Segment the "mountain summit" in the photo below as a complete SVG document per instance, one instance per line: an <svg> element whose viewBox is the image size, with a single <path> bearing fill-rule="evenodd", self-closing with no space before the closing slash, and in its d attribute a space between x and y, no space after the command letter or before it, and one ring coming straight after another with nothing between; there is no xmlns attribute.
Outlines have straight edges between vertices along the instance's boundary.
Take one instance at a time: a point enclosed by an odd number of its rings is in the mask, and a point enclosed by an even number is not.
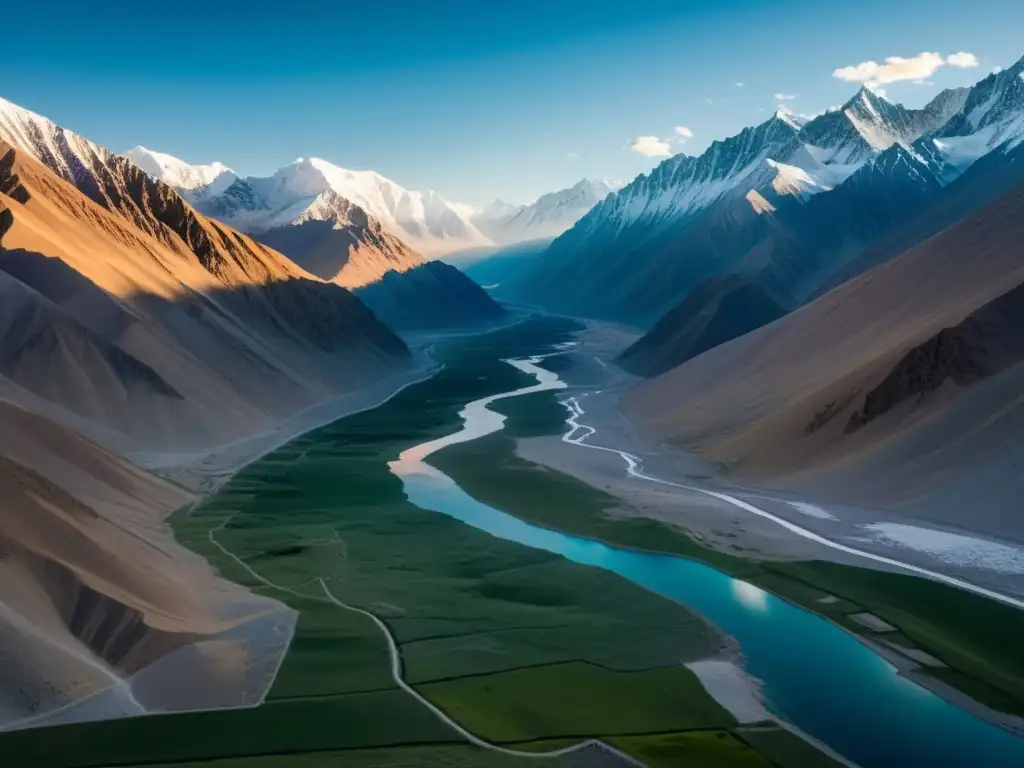
<svg viewBox="0 0 1024 768"><path fill-rule="evenodd" d="M329 191L361 208L389 232L420 253L433 255L490 244L489 240L471 223L462 206L449 202L433 191L420 192L408 190L375 171L351 171L318 158L299 158L270 177L236 178L222 190L211 191L201 187L191 189L190 199L205 213L248 233L258 235L273 229L316 217L323 207L313 205L321 194Z"/></svg>
<svg viewBox="0 0 1024 768"><path fill-rule="evenodd" d="M529 205L514 206L499 199L486 207L473 218L474 224L497 244L505 244L554 238L566 231L598 203L618 187L612 183L584 178L568 189L545 194Z"/></svg>
<svg viewBox="0 0 1024 768"><path fill-rule="evenodd" d="M675 155L608 196L555 241L543 256L502 284L505 296L556 310L648 325L677 303L698 283L725 270L768 270L773 297L785 303L805 300L820 282L871 241L923 207L982 157L1000 148L1007 152L1024 140L1024 61L969 88L944 90L922 109L909 109L863 87L843 105L805 121L783 109L764 122L711 145L699 156ZM985 194L964 196L967 211ZM1011 172L999 184L1011 183Z"/></svg>
<svg viewBox="0 0 1024 768"><path fill-rule="evenodd" d="M173 187L181 193L206 187L208 194L217 194L227 188L238 176L231 169L219 162L196 165L190 164L173 156L148 149L140 145L126 152L124 156L149 175Z"/></svg>

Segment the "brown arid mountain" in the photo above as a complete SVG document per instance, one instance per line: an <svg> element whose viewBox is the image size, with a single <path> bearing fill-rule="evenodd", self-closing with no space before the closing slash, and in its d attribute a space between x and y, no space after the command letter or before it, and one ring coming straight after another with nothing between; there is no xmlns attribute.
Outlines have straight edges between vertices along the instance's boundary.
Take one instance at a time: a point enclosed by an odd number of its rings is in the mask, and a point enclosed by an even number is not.
<svg viewBox="0 0 1024 768"><path fill-rule="evenodd" d="M330 189L319 195L294 223L257 235L260 241L282 252L298 264L322 279L352 289L389 328L404 331L457 327L492 322L505 314L500 306L470 278L458 270L438 261L426 261L363 209Z"/></svg>
<svg viewBox="0 0 1024 768"><path fill-rule="evenodd" d="M4 489L0 522L0 645L4 650L4 685L0 691L0 728L24 727L93 717L135 714L152 709L245 705L273 671L262 658L273 646L249 641L255 630L274 628L287 638L295 614L279 604L222 581L202 559L176 545L163 524L167 511L192 500L188 493L139 469L56 423L0 398L0 480Z"/></svg>
<svg viewBox="0 0 1024 768"><path fill-rule="evenodd" d="M213 445L266 429L288 414L367 384L408 364L408 349L352 293L303 270L283 255L197 213L169 187L151 179L127 161L37 118L35 134L16 133L0 122L0 204L3 227L0 260L7 326L0 375L95 425L85 433L114 449L163 450ZM84 381L53 375L62 366ZM43 130L57 131L56 138L39 139ZM10 139L19 139L29 150L11 147ZM123 386L104 386L123 377Z"/></svg>
<svg viewBox="0 0 1024 768"><path fill-rule="evenodd" d="M128 161L28 111L0 101L0 468L4 491L0 506L0 644L4 649L5 684L0 694L0 729L153 711L258 704L288 643L296 616L290 609L220 580L205 562L174 542L165 517L195 499L192 492L141 469L126 458L166 456L163 466L206 457L245 438L273 434L283 420L411 368L407 346L350 291L306 271L278 252L198 213L169 187L151 179Z"/></svg>
<svg viewBox="0 0 1024 768"><path fill-rule="evenodd" d="M354 289L380 279L390 271L402 273L424 263L424 259L396 236L390 233L375 219L359 206L345 199L331 189L319 195L293 224L274 228L258 236L261 242L281 252L308 271L324 280Z"/></svg>
<svg viewBox="0 0 1024 768"><path fill-rule="evenodd" d="M1021 487L1019 430L1024 422L1021 285L1024 281L1024 188L1022 184L976 213L882 265L847 282L778 321L714 349L626 393L625 409L655 436L698 451L732 468L739 476L770 484L816 490L849 501L896 506L955 523L969 508L990 510L971 524L999 535L1024 535L1024 521L1015 513ZM984 493L979 493L978 478L984 475Z"/></svg>

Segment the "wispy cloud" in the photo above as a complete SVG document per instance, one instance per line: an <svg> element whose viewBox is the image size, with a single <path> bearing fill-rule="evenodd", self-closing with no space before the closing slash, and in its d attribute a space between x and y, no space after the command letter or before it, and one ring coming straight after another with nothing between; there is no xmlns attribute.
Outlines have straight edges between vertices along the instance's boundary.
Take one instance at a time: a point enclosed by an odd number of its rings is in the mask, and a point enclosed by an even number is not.
<svg viewBox="0 0 1024 768"><path fill-rule="evenodd" d="M736 88L741 88L745 87L745 83L741 82L735 82L734 84Z"/></svg>
<svg viewBox="0 0 1024 768"><path fill-rule="evenodd" d="M797 98L796 94L790 94L782 92L778 92L773 95L773 98L778 101L787 101L794 100Z"/></svg>
<svg viewBox="0 0 1024 768"><path fill-rule="evenodd" d="M979 60L975 54L967 52L959 52L950 55L945 59L948 65L960 68L973 68L979 66Z"/></svg>
<svg viewBox="0 0 1024 768"><path fill-rule="evenodd" d="M577 152L566 152L566 157L570 159L578 159L581 155Z"/></svg>
<svg viewBox="0 0 1024 768"><path fill-rule="evenodd" d="M712 105L714 104L714 100L708 97L704 99L705 103Z"/></svg>
<svg viewBox="0 0 1024 768"><path fill-rule="evenodd" d="M676 136L683 140L687 139L692 138L694 134L690 128L686 126L676 126L674 129Z"/></svg>
<svg viewBox="0 0 1024 768"><path fill-rule="evenodd" d="M954 53L945 58L937 52L923 52L913 57L889 56L881 63L870 60L834 70L833 77L848 82L858 82L881 94L881 85L910 80L918 84L930 84L930 77L945 65L961 68L969 68L979 66L977 56L972 53L964 52Z"/></svg>
<svg viewBox="0 0 1024 768"><path fill-rule="evenodd" d="M647 157L667 157L672 155L672 150L669 141L664 140L654 136L639 136L630 143L630 147L636 152Z"/></svg>

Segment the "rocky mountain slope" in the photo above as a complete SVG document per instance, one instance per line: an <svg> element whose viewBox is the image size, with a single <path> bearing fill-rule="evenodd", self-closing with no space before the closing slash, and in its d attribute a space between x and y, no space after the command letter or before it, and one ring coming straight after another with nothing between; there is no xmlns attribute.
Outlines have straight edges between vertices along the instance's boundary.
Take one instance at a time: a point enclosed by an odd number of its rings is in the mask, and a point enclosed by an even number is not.
<svg viewBox="0 0 1024 768"><path fill-rule="evenodd" d="M18 305L35 304L9 320L24 331L22 349L4 351L9 372L17 370L20 385L31 392L46 388L45 364L29 364L43 349L77 362L87 346L94 361L117 365L137 379L147 368L155 373L150 405L133 412L107 400L122 395L114 388L97 388L88 368L75 400L54 402L95 424L94 437L110 445L109 430L119 433L118 444L142 447L207 444L264 428L289 412L357 387L404 366L409 352L350 292L319 280L278 253L197 213L169 187L148 177L132 163L34 114L5 103L0 113L4 226L0 270L12 269L4 291L19 294Z"/></svg>
<svg viewBox="0 0 1024 768"><path fill-rule="evenodd" d="M755 276L778 300L799 301L809 298L868 247L926 209L980 160L1010 154L1024 141L1024 97L1021 93L1024 60L970 88L943 92L922 110L908 110L864 88L842 107L806 121L782 111L764 123L711 146L698 157L675 156L608 197L551 245L547 253L507 288L523 300L559 310L649 326L706 277L733 272ZM985 163L994 173L1000 162Z"/></svg>
<svg viewBox="0 0 1024 768"><path fill-rule="evenodd" d="M5 379L0 379L0 481L4 490L0 530L0 645L5 650L4 684L0 690L0 730L88 719L99 711L109 717L169 709L252 705L268 681L276 648L253 639L290 631L295 614L272 600L256 596L219 578L203 560L175 543L163 521L168 512L193 500L188 492L143 471L49 419L11 403Z"/></svg>
<svg viewBox="0 0 1024 768"><path fill-rule="evenodd" d="M351 289L392 329L413 330L488 323L503 315L501 307L466 275L439 262L427 262L358 206L329 190L320 194L311 206L293 223L259 235L260 241L272 246L320 278Z"/></svg>
<svg viewBox="0 0 1024 768"><path fill-rule="evenodd" d="M219 580L206 563L174 543L164 518L192 498L189 492L143 471L123 457L172 464L208 458L213 448L272 431L299 412L409 369L410 352L349 290L317 278L277 252L199 213L169 186L153 179L129 161L25 109L0 101L0 463L4 492L0 529L0 643L6 652L5 684L0 695L0 728L166 710L255 704L266 690L294 624L295 612Z"/></svg>
<svg viewBox="0 0 1024 768"><path fill-rule="evenodd" d="M1024 282L1010 291L985 304L956 326L946 328L911 350L895 365L882 382L866 394L862 407L852 414L846 424L846 432L852 432L887 414L902 403L915 399L923 400L948 382L961 388L974 385L1011 367L1024 360Z"/></svg>
<svg viewBox="0 0 1024 768"><path fill-rule="evenodd" d="M1021 357L1020 287L1024 277L1021 241L1024 218L1024 183L976 213L882 265L848 281L775 322L711 350L638 387L623 399L628 412L658 437L698 449L745 476L855 502L896 506L956 525L983 475L991 515L971 521L972 527L999 535L1024 536L1015 501L1021 492L1019 431L1024 422L1020 393L1024 378Z"/></svg>
<svg viewBox="0 0 1024 768"><path fill-rule="evenodd" d="M356 288L379 279L388 271L403 272L422 264L424 260L400 239L389 232L363 209L330 189L321 193L296 220L258 235L258 240L286 255L299 265L322 279L350 288Z"/></svg>
<svg viewBox="0 0 1024 768"><path fill-rule="evenodd" d="M786 311L755 283L741 276L730 276L710 278L697 286L683 301L660 320L648 332L629 347L615 360L618 365L629 372L644 377L656 376L719 345L750 332L783 316Z"/></svg>

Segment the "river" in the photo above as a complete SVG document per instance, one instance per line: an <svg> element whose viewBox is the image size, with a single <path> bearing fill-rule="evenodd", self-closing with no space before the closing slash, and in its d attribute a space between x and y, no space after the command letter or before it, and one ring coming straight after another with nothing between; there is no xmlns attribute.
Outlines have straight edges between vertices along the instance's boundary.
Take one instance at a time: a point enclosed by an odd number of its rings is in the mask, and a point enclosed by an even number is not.
<svg viewBox="0 0 1024 768"><path fill-rule="evenodd" d="M409 500L421 509L442 513L492 535L562 556L577 563L606 569L656 593L691 607L740 642L747 672L764 682L763 694L770 711L864 768L900 766L958 767L965 766L1024 766L1024 740L967 712L897 673L895 667L851 634L826 619L702 563L682 557L633 551L535 526L473 499L452 479L423 460L447 445L465 442L503 429L505 418L487 407L496 400L565 387L558 375L538 366L541 356L507 361L536 379L536 384L472 401L462 409L463 428L453 434L412 447L388 466L401 480Z"/></svg>

